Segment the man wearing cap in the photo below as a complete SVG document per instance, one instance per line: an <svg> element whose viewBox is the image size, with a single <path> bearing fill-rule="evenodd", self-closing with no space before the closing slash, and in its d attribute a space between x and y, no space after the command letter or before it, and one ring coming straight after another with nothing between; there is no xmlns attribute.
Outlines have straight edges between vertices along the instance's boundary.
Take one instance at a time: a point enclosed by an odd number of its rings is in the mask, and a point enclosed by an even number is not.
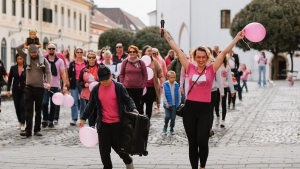
<svg viewBox="0 0 300 169"><path fill-rule="evenodd" d="M111 149L112 147L126 165L126 169L133 169L132 158L127 154L119 152L119 141L121 122L124 112L122 108L122 104L125 104L129 111L138 113L135 105L133 100L128 94L125 88L122 84L112 80L112 74L109 68L102 64L101 63L98 72L98 76L100 83L94 87L90 94L90 98L82 117L81 117L79 126L82 127L84 126L84 120L88 119L93 111L95 106L97 106L97 128L99 143L99 148L101 159L105 169L109 169L113 168L111 159L110 155Z"/></svg>
<svg viewBox="0 0 300 169"><path fill-rule="evenodd" d="M50 90L51 76L51 71L49 66L49 62L45 59L45 68L42 68L39 66L38 49L35 45L30 45L29 53L31 58L31 69L26 71L26 86L24 90L25 104L25 109L26 127L25 131L20 133L20 135L28 137L32 136L33 116L34 112L33 105L35 105L35 115L34 136L43 136L40 132L41 128L41 113L44 94L45 88ZM20 56L22 56L25 61L27 54L22 51L23 47L23 44L19 46L18 45L17 50Z"/></svg>

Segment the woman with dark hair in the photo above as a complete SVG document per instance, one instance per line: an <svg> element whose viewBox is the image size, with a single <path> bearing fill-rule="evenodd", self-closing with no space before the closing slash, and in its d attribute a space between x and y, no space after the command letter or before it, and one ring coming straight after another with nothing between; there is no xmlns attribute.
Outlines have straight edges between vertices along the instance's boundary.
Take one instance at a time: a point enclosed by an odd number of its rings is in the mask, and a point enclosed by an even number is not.
<svg viewBox="0 0 300 169"><path fill-rule="evenodd" d="M7 96L10 97L11 95L10 91L11 87L12 83L13 84L12 89L12 94L15 108L19 124L19 128L23 131L25 130L25 114L24 95L24 90L26 78L24 68L24 59L18 54L16 54L16 56L17 64L12 66L10 69L9 78L8 76L7 92Z"/></svg>
<svg viewBox="0 0 300 169"><path fill-rule="evenodd" d="M184 126L187 136L189 144L189 156L190 162L192 169L198 169L199 161L200 157L200 169L205 169L206 163L208 156L208 148L209 150L208 142L210 134L211 116L210 111L211 103L211 92L214 78L216 72L222 64L226 54L229 53L234 46L238 41L244 37L243 32L239 32L232 42L218 55L214 63L208 64L209 58L209 52L206 47L200 46L193 52L193 57L196 64L190 63L183 52L181 51L179 46L173 40L166 29L162 28L160 29L164 32L164 36L172 49L178 54L178 57L182 65L187 71L190 83L190 93L187 94L187 98L184 109L183 118L183 122Z"/></svg>
<svg viewBox="0 0 300 169"><path fill-rule="evenodd" d="M263 86L266 86L266 71L267 59L265 55L265 51L264 53L262 50L261 55L258 61L259 67L259 76L258 85L261 86L261 74L263 74L263 82L262 80Z"/></svg>
<svg viewBox="0 0 300 169"><path fill-rule="evenodd" d="M80 98L85 100L87 105L90 97L90 91L89 86L92 82L99 81L98 79L98 75L97 74L99 66L97 63L96 58L96 54L93 52L89 52L87 55L87 63L86 67L81 70L79 77L79 83L82 88L81 95L80 93ZM88 120L90 128L91 127L95 127L97 115L96 111L94 109L93 115L92 113Z"/></svg>
<svg viewBox="0 0 300 169"><path fill-rule="evenodd" d="M162 70L157 60L153 58L152 57L152 47L147 45L148 46L144 46L142 50L142 56L146 55L150 57L151 59L151 64L147 67L150 67L153 71L154 75L152 79L147 81L146 86L147 90L146 94L142 97L142 102L141 111L143 115L144 113L143 105L146 104L146 114L150 120L152 113L152 109L154 101L159 100L156 98L161 96L160 92L160 88L161 89L165 79L164 78L162 72Z"/></svg>
<svg viewBox="0 0 300 169"><path fill-rule="evenodd" d="M69 67L69 65L71 61L70 54L70 53L68 49L64 49L60 52L64 55L67 66L68 69Z"/></svg>

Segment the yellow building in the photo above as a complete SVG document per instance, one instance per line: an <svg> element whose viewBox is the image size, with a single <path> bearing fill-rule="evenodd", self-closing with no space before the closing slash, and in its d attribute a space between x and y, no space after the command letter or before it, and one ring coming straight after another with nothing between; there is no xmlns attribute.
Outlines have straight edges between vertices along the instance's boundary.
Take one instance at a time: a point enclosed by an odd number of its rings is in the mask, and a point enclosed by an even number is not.
<svg viewBox="0 0 300 169"><path fill-rule="evenodd" d="M75 47L82 47L89 48L89 44L91 40L90 33L90 16L92 3L86 0L1 0L0 5L0 16L1 20L0 25L1 39L1 46L0 50L1 54L1 59L4 63L7 70L11 65L15 64L15 59L16 47L25 42L25 40L29 35L29 29L36 29L38 33L37 34L43 46L42 48L46 50L46 44L50 42L57 44L57 51L60 51L65 48L69 49L72 55Z"/></svg>

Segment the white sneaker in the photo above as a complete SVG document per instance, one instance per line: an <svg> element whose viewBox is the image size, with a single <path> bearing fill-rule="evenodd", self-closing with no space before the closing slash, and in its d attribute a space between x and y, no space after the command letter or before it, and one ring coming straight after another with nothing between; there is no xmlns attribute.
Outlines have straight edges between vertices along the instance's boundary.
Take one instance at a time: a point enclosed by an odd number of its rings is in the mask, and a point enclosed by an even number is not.
<svg viewBox="0 0 300 169"><path fill-rule="evenodd" d="M126 169L134 169L133 162L129 164L124 164L126 165Z"/></svg>
<svg viewBox="0 0 300 169"><path fill-rule="evenodd" d="M23 124L21 127L21 131L25 131L25 126Z"/></svg>
<svg viewBox="0 0 300 169"><path fill-rule="evenodd" d="M215 124L218 125L220 124L220 117L217 117L215 120Z"/></svg>
<svg viewBox="0 0 300 169"><path fill-rule="evenodd" d="M226 121L222 120L220 126L222 128L226 127L225 126L225 122Z"/></svg>

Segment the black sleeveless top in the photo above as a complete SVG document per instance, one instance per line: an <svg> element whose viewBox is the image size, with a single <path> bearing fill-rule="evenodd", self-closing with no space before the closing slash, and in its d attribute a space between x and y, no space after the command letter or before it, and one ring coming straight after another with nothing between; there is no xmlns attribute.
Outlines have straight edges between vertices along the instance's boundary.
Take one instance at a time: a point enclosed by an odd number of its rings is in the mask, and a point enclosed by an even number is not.
<svg viewBox="0 0 300 169"><path fill-rule="evenodd" d="M35 44L37 45L41 44L39 42L39 38L36 37L35 39L32 39L29 37L25 39L27 39L27 45Z"/></svg>

